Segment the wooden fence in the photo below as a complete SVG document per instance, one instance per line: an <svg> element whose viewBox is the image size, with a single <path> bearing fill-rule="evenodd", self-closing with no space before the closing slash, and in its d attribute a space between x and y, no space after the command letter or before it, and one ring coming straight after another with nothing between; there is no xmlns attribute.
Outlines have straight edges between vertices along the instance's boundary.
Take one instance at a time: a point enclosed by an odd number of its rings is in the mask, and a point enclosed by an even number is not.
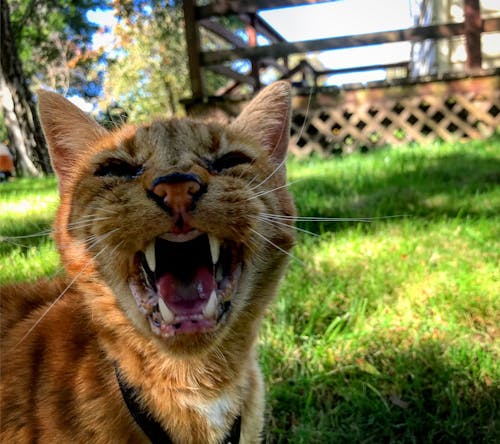
<svg viewBox="0 0 500 444"><path fill-rule="evenodd" d="M438 140L450 141L485 138L493 134L500 126L500 81L499 72L494 72L493 75L473 78L432 80L411 84L374 86L366 88L334 90L301 91L294 99L294 112L292 123L290 151L298 155L307 155L313 152L324 154L336 154L347 153L357 150L365 151L388 144L399 144L411 142L428 142Z"/></svg>
<svg viewBox="0 0 500 444"><path fill-rule="evenodd" d="M363 86L346 88L296 88L293 100L290 151L300 157L315 152L322 155L345 154L358 150L365 151L390 144L395 145L413 142L425 143L440 140L448 141L487 138L500 129L500 69L479 77L432 79L424 79L411 83L401 81L391 84L385 82L375 83L367 87ZM247 103L250 98L244 99L216 98L200 104L195 102L186 103L189 115L216 115L221 121L235 117Z"/></svg>

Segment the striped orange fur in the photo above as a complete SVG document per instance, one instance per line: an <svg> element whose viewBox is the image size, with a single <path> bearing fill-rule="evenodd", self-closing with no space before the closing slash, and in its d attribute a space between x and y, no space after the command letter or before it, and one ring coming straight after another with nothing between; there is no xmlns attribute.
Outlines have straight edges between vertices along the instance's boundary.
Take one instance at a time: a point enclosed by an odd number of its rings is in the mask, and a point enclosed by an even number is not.
<svg viewBox="0 0 500 444"><path fill-rule="evenodd" d="M259 443L263 425L264 389L256 354L258 328L268 303L272 300L287 261L286 253L294 243L292 221L296 211L285 186L286 178L283 160L287 149L290 115L290 86L280 81L263 90L231 125L185 119L157 120L147 125L127 126L109 133L65 99L53 93L40 91L40 112L53 163L59 182L60 202L53 233L65 272L64 277L27 284L10 285L0 289L2 305L1 358L1 443L141 443L149 441L132 418L122 398L115 374L115 367L140 394L139 402L168 432L174 443L220 443L239 414L242 418L241 443ZM290 224L270 225L258 218L265 212L290 217Z"/></svg>

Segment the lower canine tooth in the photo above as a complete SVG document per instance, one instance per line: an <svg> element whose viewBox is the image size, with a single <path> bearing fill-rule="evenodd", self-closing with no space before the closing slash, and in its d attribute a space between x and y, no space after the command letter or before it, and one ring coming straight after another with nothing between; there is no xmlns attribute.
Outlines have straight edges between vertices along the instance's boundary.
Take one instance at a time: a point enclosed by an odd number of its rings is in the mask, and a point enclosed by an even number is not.
<svg viewBox="0 0 500 444"><path fill-rule="evenodd" d="M203 310L203 315L207 318L214 318L216 314L217 304L217 296L215 290L213 290L211 294L210 298L205 307Z"/></svg>
<svg viewBox="0 0 500 444"><path fill-rule="evenodd" d="M171 310L167 307L166 303L160 298L158 303L160 312L163 318L166 323L171 323L174 319L175 317Z"/></svg>

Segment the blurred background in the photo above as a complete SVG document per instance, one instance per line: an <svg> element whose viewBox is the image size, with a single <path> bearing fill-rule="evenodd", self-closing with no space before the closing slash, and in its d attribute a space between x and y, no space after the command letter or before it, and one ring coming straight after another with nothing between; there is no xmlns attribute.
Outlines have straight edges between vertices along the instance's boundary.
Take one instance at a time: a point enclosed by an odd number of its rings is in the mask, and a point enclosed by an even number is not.
<svg viewBox="0 0 500 444"><path fill-rule="evenodd" d="M236 115L252 93L276 79L290 79L295 87L294 115L291 150L296 154L306 155L312 152L336 154L368 149L390 143L487 137L499 123L498 70L500 66L500 0L384 0L373 2L362 0L316 1L284 0L263 1L85 0L2 0L1 57L2 65L0 139L12 156L17 174L36 175L51 170L36 113L36 92L40 87L60 92L107 127L143 121L155 115L203 114L216 109L225 117Z"/></svg>

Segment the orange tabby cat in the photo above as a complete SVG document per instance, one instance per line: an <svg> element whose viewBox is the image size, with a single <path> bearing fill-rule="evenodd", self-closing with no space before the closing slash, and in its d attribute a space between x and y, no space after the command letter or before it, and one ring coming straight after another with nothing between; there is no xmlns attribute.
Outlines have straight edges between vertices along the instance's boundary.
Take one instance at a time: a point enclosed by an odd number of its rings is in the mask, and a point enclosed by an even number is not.
<svg viewBox="0 0 500 444"><path fill-rule="evenodd" d="M65 277L33 284L11 285L0 289L2 302L1 443L130 443L163 442L186 443L259 442L263 423L264 401L262 379L256 357L256 339L263 312L273 297L294 241L291 223L296 211L286 188L283 161L287 149L290 115L290 86L279 81L263 90L230 126L184 119L160 120L150 124L107 132L65 99L53 93L40 91L40 112L54 167L59 179L60 204L53 232L65 271ZM258 217L265 212L285 216L291 224L269 225Z"/></svg>

